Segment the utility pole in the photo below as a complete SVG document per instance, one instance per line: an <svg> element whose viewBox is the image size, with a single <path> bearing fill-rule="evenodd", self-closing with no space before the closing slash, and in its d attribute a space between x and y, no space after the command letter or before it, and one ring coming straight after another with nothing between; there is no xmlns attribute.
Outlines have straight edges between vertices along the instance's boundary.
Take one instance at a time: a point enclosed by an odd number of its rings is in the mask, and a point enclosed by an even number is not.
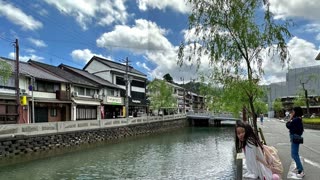
<svg viewBox="0 0 320 180"><path fill-rule="evenodd" d="M126 96L125 100L126 98L125 107L125 115L127 119L129 116L128 117L129 113L129 103L128 88L129 82L128 69L128 65L129 61L127 56L126 61L126 71L125 78L126 92Z"/></svg>
<svg viewBox="0 0 320 180"><path fill-rule="evenodd" d="M19 112L20 106L20 96L19 79L19 43L17 38L14 43L16 55L16 67L15 80L16 94L17 114L17 119L16 117L17 122L19 121L20 111Z"/></svg>

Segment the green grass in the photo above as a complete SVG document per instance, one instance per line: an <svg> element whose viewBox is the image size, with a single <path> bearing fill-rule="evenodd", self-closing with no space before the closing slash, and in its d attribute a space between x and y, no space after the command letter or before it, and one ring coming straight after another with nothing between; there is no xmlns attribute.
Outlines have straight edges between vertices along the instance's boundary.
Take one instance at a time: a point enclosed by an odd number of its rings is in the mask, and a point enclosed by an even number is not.
<svg viewBox="0 0 320 180"><path fill-rule="evenodd" d="M320 126L320 118L303 118L303 123L308 124L319 124Z"/></svg>

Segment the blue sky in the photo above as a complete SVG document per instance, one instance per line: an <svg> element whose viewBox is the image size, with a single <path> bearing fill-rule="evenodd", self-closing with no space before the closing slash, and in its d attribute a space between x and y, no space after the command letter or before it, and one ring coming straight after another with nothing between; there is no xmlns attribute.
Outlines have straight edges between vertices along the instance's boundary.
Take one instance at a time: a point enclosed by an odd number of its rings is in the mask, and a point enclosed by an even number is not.
<svg viewBox="0 0 320 180"><path fill-rule="evenodd" d="M148 75L149 79L160 78L169 72L176 82L181 82L181 76L186 82L196 77L197 73L194 66L188 63L181 67L177 67L177 49L181 41L185 39L185 31L188 26L187 22L190 9L183 0L72 0L34 0L30 1L16 0L0 0L0 56L14 58L12 42L18 37L20 44L20 60L25 61L32 59L53 65L66 64L81 69L93 55L101 56L119 62L128 57L132 66ZM277 19L292 19L296 25L290 29L294 37L288 41L291 58L290 68L320 65L320 63L314 60L319 51L320 41L320 15L318 0L293 0L289 1L281 0L269 0L272 10L275 14ZM266 84L285 80L285 74L288 67L281 68L278 62L267 58L263 65L265 73L262 83ZM210 68L207 63L202 63L198 72L207 72Z"/></svg>

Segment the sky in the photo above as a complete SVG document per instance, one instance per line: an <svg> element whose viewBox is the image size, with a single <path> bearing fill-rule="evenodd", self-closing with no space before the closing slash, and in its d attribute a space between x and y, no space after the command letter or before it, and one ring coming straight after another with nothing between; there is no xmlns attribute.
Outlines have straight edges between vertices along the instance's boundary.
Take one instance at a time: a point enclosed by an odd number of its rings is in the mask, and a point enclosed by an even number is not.
<svg viewBox="0 0 320 180"><path fill-rule="evenodd" d="M18 38L20 47L20 61L26 61L30 59L56 66L61 63L82 69L87 62L95 55L121 63L128 57L131 66L147 75L149 80L156 78L162 79L163 75L169 73L178 84L196 80L199 74L210 71L210 64L204 60L198 69L192 62L186 62L180 67L177 63L177 51L181 42L187 39L186 32L188 25L188 18L191 8L184 0L58 0L0 0L0 56L15 59L13 42ZM287 42L291 57L290 64L283 67L278 61L267 58L263 63L264 75L260 83L264 84L285 81L285 75L289 68L294 68L320 65L320 61L315 61L315 58L320 51L320 21L319 0L270 0L270 9L278 20L287 19L293 19L294 25L289 29L293 36Z"/></svg>

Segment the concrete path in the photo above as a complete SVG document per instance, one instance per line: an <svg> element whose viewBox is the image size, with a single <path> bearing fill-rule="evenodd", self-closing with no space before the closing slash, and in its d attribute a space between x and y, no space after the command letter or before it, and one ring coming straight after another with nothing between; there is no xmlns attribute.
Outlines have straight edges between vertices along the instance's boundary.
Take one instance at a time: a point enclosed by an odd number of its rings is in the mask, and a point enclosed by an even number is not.
<svg viewBox="0 0 320 180"><path fill-rule="evenodd" d="M283 179L288 179L288 172L290 176L289 168L292 163L290 146L289 133L284 121L273 118L265 118L262 126L258 120L258 127L261 127L266 140L267 144L273 146L277 148L279 152L278 152L284 168ZM320 180L320 130L305 129L303 136L304 138L304 144L300 145L300 155L303 160L304 158L304 163L305 177L302 179L309 180Z"/></svg>

